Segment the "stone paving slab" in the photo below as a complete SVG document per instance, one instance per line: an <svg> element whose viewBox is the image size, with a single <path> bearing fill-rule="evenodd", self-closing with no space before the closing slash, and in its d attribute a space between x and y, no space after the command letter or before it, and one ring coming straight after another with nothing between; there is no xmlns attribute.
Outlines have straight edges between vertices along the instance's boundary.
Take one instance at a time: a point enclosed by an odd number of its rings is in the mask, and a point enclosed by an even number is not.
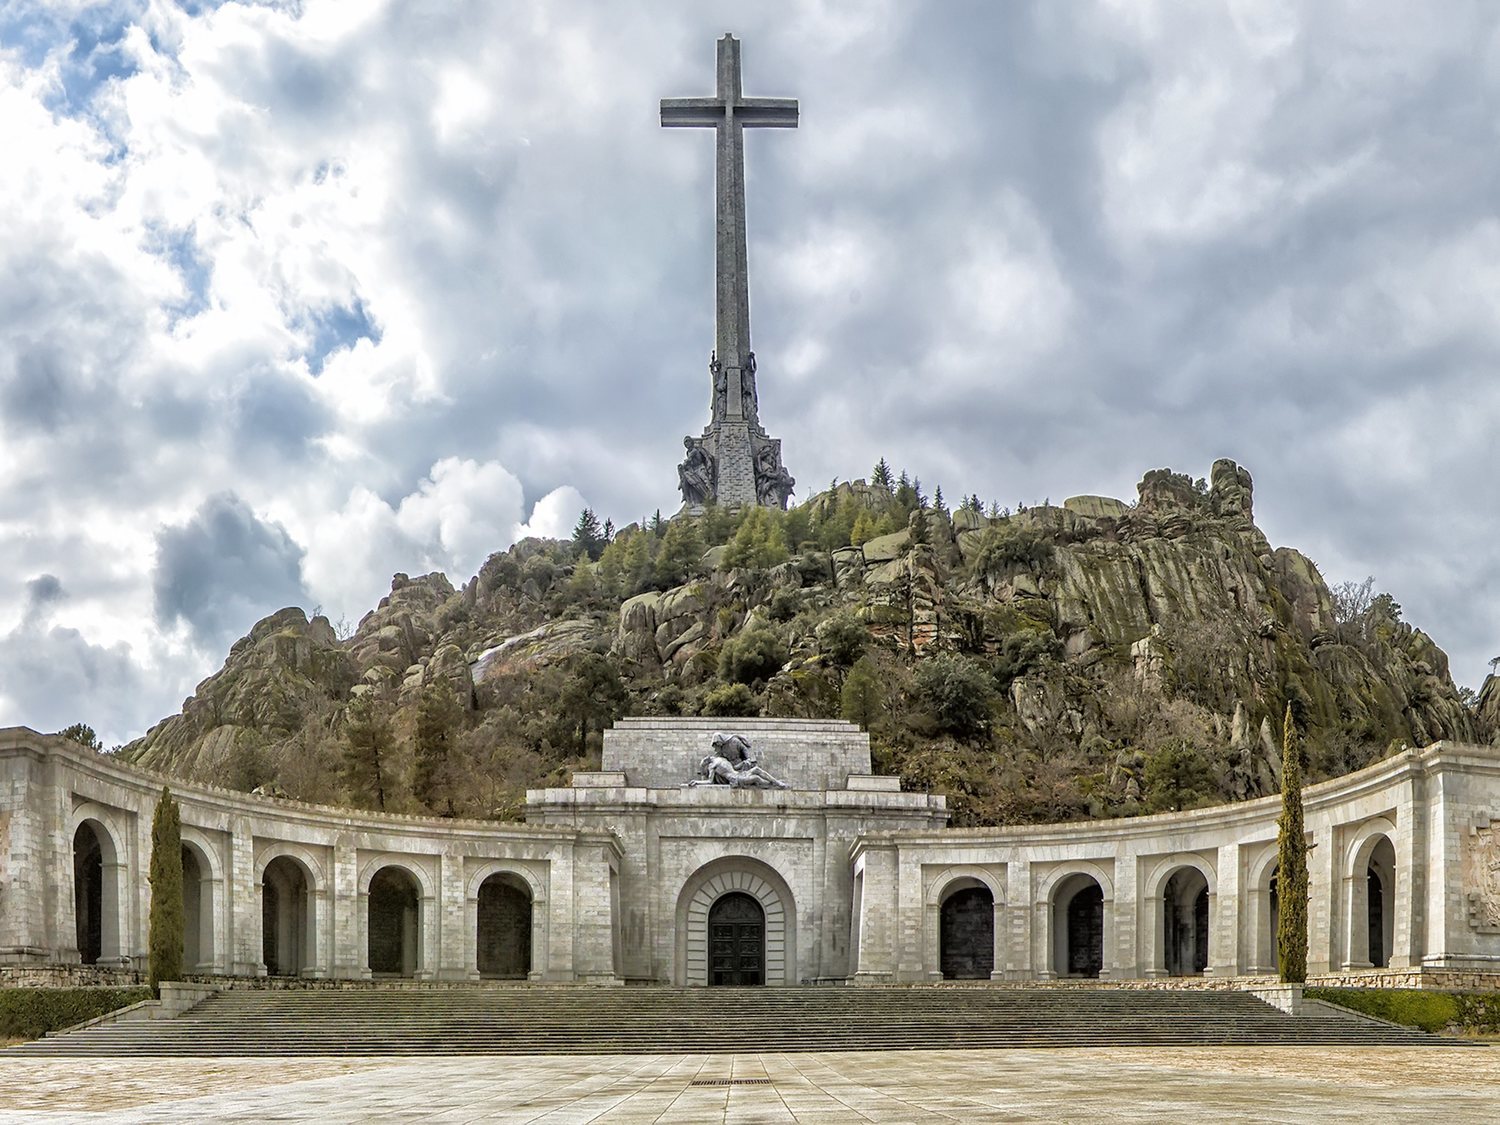
<svg viewBox="0 0 1500 1125"><path fill-rule="evenodd" d="M708 1055L321 1059L0 1059L0 1122L380 1121L562 1123L751 1122L870 1122L1113 1121L1162 1123L1181 1120L1314 1122L1413 1119L1460 1122L1494 1120L1500 1088L1500 1048L1233 1049L1205 1047L1163 1051L1124 1049L886 1052Z"/></svg>

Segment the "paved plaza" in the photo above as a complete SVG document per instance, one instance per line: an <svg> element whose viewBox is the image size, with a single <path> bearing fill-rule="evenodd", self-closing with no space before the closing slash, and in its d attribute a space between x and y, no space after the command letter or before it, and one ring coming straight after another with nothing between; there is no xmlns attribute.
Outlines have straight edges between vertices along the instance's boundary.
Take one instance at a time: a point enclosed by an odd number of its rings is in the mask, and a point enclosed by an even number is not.
<svg viewBox="0 0 1500 1125"><path fill-rule="evenodd" d="M1323 1049L1291 1048L1228 1049L1206 1047L1170 1050L965 1051L574 1057L36 1060L0 1057L0 1122L389 1121L559 1123L729 1122L1230 1121L1493 1121L1500 1090L1500 1050L1495 1047Z"/></svg>

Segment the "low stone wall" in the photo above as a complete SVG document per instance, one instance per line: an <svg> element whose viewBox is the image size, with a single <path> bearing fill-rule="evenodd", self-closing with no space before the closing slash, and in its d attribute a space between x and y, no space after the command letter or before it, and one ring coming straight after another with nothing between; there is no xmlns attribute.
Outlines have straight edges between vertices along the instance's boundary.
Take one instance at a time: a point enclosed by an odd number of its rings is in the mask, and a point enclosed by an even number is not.
<svg viewBox="0 0 1500 1125"><path fill-rule="evenodd" d="M0 987L21 988L127 987L144 983L145 974L130 970L78 964L32 964L28 965L0 965Z"/></svg>

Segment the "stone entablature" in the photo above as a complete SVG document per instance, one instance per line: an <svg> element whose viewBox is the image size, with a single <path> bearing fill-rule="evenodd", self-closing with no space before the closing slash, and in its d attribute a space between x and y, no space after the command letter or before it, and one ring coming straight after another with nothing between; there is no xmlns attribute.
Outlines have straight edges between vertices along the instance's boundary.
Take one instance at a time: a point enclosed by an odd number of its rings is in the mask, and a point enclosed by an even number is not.
<svg viewBox="0 0 1500 1125"><path fill-rule="evenodd" d="M803 720L629 719L606 733L603 769L575 775L573 786L529 793L526 825L371 814L174 783L192 875L187 881L190 976L301 977L337 985L395 976L436 983L492 978L577 982L708 983L716 907L733 897L759 919L765 983L923 981L937 979L1162 981L1182 975L1245 983L1273 972L1272 887L1279 798L1134 819L990 829L949 830L942 797L900 791L898 779L871 775L868 737L847 723ZM1315 979L1352 973L1411 983L1494 980L1500 969L1493 840L1500 813L1500 749L1437 743L1305 791L1311 874L1311 971ZM0 729L0 958L13 972L88 962L97 974L145 967L150 819L164 779L50 735ZM790 789L686 785L717 729L747 737L764 766L790 782Z"/></svg>

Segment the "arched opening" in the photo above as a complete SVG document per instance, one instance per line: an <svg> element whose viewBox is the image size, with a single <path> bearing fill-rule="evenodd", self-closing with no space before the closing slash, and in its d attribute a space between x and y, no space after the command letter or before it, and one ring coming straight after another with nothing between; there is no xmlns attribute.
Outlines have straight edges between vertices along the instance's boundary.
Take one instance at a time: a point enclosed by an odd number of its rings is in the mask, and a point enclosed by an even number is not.
<svg viewBox="0 0 1500 1125"><path fill-rule="evenodd" d="M1394 848L1389 838L1382 835L1372 850L1366 867L1367 899L1368 960L1373 967L1388 967L1393 944L1394 926L1395 860Z"/></svg>
<svg viewBox="0 0 1500 1125"><path fill-rule="evenodd" d="M483 979L527 979L532 967L532 899L529 887L521 877L508 873L496 873L485 879L478 889L476 947L478 972Z"/></svg>
<svg viewBox="0 0 1500 1125"><path fill-rule="evenodd" d="M414 876L402 867L386 866L377 871L371 880L368 897L367 940L368 966L373 975L410 977L415 975L420 959L420 888Z"/></svg>
<svg viewBox="0 0 1500 1125"><path fill-rule="evenodd" d="M797 947L797 906L792 892L780 875L765 863L747 856L723 856L700 867L686 879L678 895L675 914L676 934L672 978L678 985L705 986L711 984L710 911L723 896L737 892L751 896L763 911L764 942L762 983L775 987L795 985L799 979Z"/></svg>
<svg viewBox="0 0 1500 1125"><path fill-rule="evenodd" d="M994 897L988 886L969 883L948 891L941 901L939 923L939 966L944 979L989 979L994 969Z"/></svg>
<svg viewBox="0 0 1500 1125"><path fill-rule="evenodd" d="M274 857L265 867L262 879L262 959L268 974L274 976L297 976L312 967L312 921L311 882L303 865L291 856Z"/></svg>
<svg viewBox="0 0 1500 1125"><path fill-rule="evenodd" d="M1162 897L1163 924L1162 928L1163 952L1163 967L1169 976L1201 975L1208 966L1209 896L1207 879L1199 869L1187 867L1175 871L1165 885Z"/></svg>
<svg viewBox="0 0 1500 1125"><path fill-rule="evenodd" d="M1268 947L1270 951L1269 966L1273 971L1279 973L1281 964L1279 938L1280 917L1279 913L1280 905L1277 869L1274 864L1270 870L1268 889L1269 928L1268 937Z"/></svg>
<svg viewBox="0 0 1500 1125"><path fill-rule="evenodd" d="M212 968L211 888L204 865L200 864L194 849L185 843L181 848L184 934L183 967L186 972L196 971L207 961Z"/></svg>
<svg viewBox="0 0 1500 1125"><path fill-rule="evenodd" d="M1066 877L1059 886L1054 899L1054 971L1059 977L1098 978L1103 971L1104 955L1103 891L1098 882L1089 875L1079 873Z"/></svg>
<svg viewBox="0 0 1500 1125"><path fill-rule="evenodd" d="M99 836L89 822L83 822L76 830L73 842L75 911L77 947L83 964L96 964L103 955L104 928L103 923L103 851Z"/></svg>

